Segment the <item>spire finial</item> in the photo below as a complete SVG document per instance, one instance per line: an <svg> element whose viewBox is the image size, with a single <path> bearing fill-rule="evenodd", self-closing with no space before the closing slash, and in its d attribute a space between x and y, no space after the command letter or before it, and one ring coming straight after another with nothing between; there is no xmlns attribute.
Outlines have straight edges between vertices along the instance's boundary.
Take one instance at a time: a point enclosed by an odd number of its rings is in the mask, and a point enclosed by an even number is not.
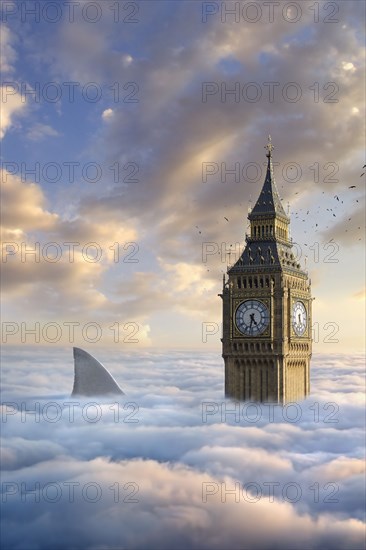
<svg viewBox="0 0 366 550"><path fill-rule="evenodd" d="M266 146L264 147L267 149L267 153L266 154L267 158L273 157L272 156L272 151L274 148L274 146L272 144L271 135L269 135L268 138L268 142Z"/></svg>

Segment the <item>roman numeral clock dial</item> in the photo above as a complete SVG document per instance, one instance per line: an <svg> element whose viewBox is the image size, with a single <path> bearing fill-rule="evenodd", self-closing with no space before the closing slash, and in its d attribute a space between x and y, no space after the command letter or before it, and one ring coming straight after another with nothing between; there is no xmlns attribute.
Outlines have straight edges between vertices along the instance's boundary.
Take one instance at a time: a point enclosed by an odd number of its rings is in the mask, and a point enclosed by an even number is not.
<svg viewBox="0 0 366 550"><path fill-rule="evenodd" d="M265 304L257 300L248 300L241 303L236 310L235 317L235 322L238 329L241 333L247 336L258 336L263 333L269 324L269 310Z"/></svg>

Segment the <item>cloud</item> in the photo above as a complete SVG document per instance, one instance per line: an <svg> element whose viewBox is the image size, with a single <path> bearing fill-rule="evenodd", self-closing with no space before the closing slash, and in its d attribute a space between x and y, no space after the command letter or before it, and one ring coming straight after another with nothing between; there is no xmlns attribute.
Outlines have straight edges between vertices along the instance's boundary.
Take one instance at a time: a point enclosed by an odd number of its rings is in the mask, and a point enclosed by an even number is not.
<svg viewBox="0 0 366 550"><path fill-rule="evenodd" d="M111 22L116 13L103 7L103 18L92 26L83 15L82 6L75 6L75 17L71 24L66 15L58 24L32 25L26 41L16 41L15 31L6 35L8 67L16 65L25 83L30 62L41 90L50 82L59 83L63 97L52 106L42 93L39 105L28 95L28 101L35 107L29 127L12 135L20 143L11 152L34 163L28 137L50 137L57 127L58 138L46 140L37 152L41 162L71 160L91 159L106 167L99 185L85 185L85 181L37 182L50 203L44 209L60 217L54 225L26 232L22 224L10 227L9 240L40 238L40 242L95 241L104 248L102 265L82 265L80 254L73 270L64 265L34 268L14 269L8 281L17 297L28 298L12 310L13 316L34 314L40 301L48 318L56 315L105 315L113 320L118 316L150 327L152 340L158 344L177 343L178 335L196 343L201 338L198 317L218 323L221 311L218 295L231 250L242 250L247 229L246 215L250 198L254 202L264 178L264 145L269 131L275 144L276 179L284 204L289 201L293 210L292 235L304 255L309 255L309 275L316 278L319 303L327 304L327 319L337 318L339 307L334 300L327 301L327 290L337 296L345 290L342 281L349 276L348 264L363 251L360 175L363 162L362 130L364 93L361 3L344 2L340 23L315 23L310 1L302 3L300 21L290 24L278 6L274 22L267 22L268 6L257 23L222 18L219 12L204 23L195 3L186 2L171 12L164 3L139 5L138 24L124 24L122 34L118 25ZM329 273L319 261L311 262L312 251L332 240L339 246L337 271ZM122 261L113 266L114 243L120 241L122 257L133 251L122 247L134 243L138 264ZM9 96L10 113L5 118L6 129L15 128L20 114L18 94ZM82 87L93 82L102 91L98 103L85 101ZM362 286L361 271L355 272L344 305L351 311L349 296ZM345 319L346 330L351 327L346 346L358 346L362 335ZM68 102L65 83L76 82L75 102ZM203 87L205 82L214 83L216 92L203 101ZM203 181L204 162L216 166L216 173ZM204 261L203 250L211 242L217 250ZM49 311L41 295L48 283ZM298 101L291 101L286 95L300 89ZM110 168L121 166L118 179ZM258 90L256 102L247 96ZM273 82L273 102L268 83Z"/></svg>
<svg viewBox="0 0 366 550"><path fill-rule="evenodd" d="M34 125L27 131L27 137L32 141L39 141L47 137L55 137L59 136L59 134L55 129L50 126L45 124L38 123Z"/></svg>
<svg viewBox="0 0 366 550"><path fill-rule="evenodd" d="M114 115L114 113L113 109L109 108L105 110L104 110L102 114L102 119L106 121L111 120Z"/></svg>
<svg viewBox="0 0 366 550"><path fill-rule="evenodd" d="M15 80L6 80L12 78L15 70L14 64L18 57L14 45L16 41L15 34L10 30L8 26L2 23L0 26L0 47L1 51L0 62L0 69L2 73L6 78L2 81L4 82L0 87L0 100L1 106L0 129L0 139L3 139L7 131L16 125L18 117L22 115L26 112L26 101L19 92L19 85Z"/></svg>
<svg viewBox="0 0 366 550"><path fill-rule="evenodd" d="M353 294L353 298L355 298L361 300L365 300L366 293L366 289L363 289L357 292L358 293Z"/></svg>
<svg viewBox="0 0 366 550"><path fill-rule="evenodd" d="M2 73L6 73L8 74L13 73L14 69L14 64L17 58L17 54L15 49L13 45L15 41L15 37L9 28L9 27L2 23L0 26L0 46L1 50L0 63L0 69Z"/></svg>
<svg viewBox="0 0 366 550"><path fill-rule="evenodd" d="M2 226L3 245L2 252L3 264L2 285L11 299L11 313L6 309L4 314L8 321L17 316L24 322L31 319L35 310L42 320L47 319L57 322L61 320L69 321L79 316L79 321L83 316L83 323L100 320L110 326L120 310L120 301L111 301L101 287L103 277L130 257L137 248L134 244L137 235L135 229L131 226L111 220L100 224L100 217L91 213L77 216L72 220L66 219L55 213L48 210L46 198L40 185L22 182L20 177L2 170L2 203L3 207ZM142 322L139 336L142 341L148 342L148 325ZM127 323L130 319L127 314L123 321ZM111 339L114 332L109 331Z"/></svg>
<svg viewBox="0 0 366 550"><path fill-rule="evenodd" d="M4 138L7 131L16 125L17 116L24 114L26 107L26 103L23 97L16 90L13 86L9 87L9 85L3 85L0 89L1 113L0 139Z"/></svg>
<svg viewBox="0 0 366 550"><path fill-rule="evenodd" d="M40 186L35 183L26 183L22 182L20 177L13 175L5 170L1 170L2 194L2 199L4 206L4 211L2 219L2 223L5 231L15 231L18 227L23 232L44 229L48 230L54 227L57 223L58 217L55 213L50 213L46 208L46 200L43 192Z"/></svg>
<svg viewBox="0 0 366 550"><path fill-rule="evenodd" d="M362 374L363 360L361 356L321 355L314 358L312 365L312 393L309 399L286 407L231 402L223 398L223 364L216 354L170 353L149 352L121 354L120 349L100 350L98 355L127 392L126 398L115 404L68 398L72 383L72 355L70 349L54 349L50 368L50 350L23 347L5 349L5 372L3 404L3 499L3 542L6 547L18 547L26 534L28 543L39 548L89 547L168 548L242 548L244 538L251 548L315 548L358 549L362 547L364 498L362 487L363 402L355 400L362 386L361 379L352 378L353 372ZM38 485L39 499L32 492Z"/></svg>

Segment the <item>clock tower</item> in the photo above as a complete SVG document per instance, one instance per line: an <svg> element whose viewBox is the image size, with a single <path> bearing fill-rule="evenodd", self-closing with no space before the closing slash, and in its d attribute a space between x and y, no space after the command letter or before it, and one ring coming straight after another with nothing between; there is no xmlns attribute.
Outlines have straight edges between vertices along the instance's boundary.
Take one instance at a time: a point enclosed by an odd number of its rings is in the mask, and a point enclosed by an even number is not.
<svg viewBox="0 0 366 550"><path fill-rule="evenodd" d="M312 348L311 329L311 282L295 256L289 232L290 220L283 209L275 183L272 160L273 148L270 136L266 147L268 162L265 180L257 202L249 214L250 233L246 235L246 245L238 261L227 270L228 279L224 278L222 295L223 305L223 330L222 347L225 366L225 396L239 400L285 403L301 400L309 394L310 362Z"/></svg>

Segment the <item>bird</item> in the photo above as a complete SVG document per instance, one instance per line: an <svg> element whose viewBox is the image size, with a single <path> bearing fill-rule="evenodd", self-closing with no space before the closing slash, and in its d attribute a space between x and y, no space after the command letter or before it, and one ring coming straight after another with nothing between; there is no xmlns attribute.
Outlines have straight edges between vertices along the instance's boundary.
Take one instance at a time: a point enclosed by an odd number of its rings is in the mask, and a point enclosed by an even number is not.
<svg viewBox="0 0 366 550"><path fill-rule="evenodd" d="M354 185L350 186L349 185L349 189L352 189L357 187Z"/></svg>
<svg viewBox="0 0 366 550"><path fill-rule="evenodd" d="M226 217L224 217L225 220L229 222L228 218Z"/></svg>

